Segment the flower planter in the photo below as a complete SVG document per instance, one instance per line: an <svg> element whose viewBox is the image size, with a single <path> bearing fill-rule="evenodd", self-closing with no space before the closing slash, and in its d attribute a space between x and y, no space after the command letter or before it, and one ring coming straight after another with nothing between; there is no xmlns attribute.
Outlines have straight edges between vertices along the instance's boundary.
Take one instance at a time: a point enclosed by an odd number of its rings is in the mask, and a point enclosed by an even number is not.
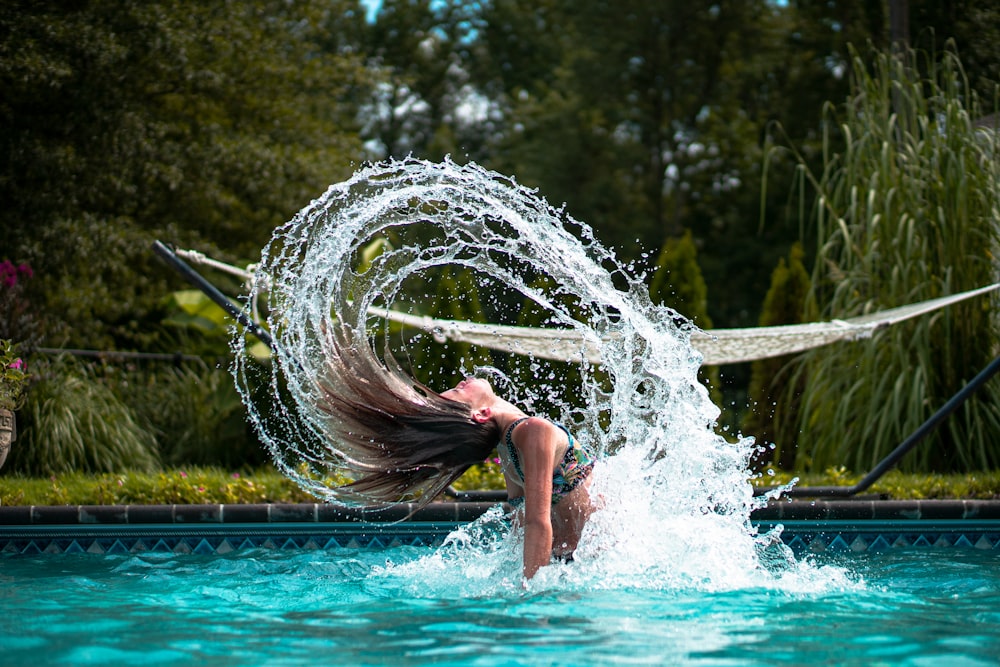
<svg viewBox="0 0 1000 667"><path fill-rule="evenodd" d="M0 468L2 468L6 460L13 442L16 438L16 423L14 411L7 409L0 409Z"/></svg>

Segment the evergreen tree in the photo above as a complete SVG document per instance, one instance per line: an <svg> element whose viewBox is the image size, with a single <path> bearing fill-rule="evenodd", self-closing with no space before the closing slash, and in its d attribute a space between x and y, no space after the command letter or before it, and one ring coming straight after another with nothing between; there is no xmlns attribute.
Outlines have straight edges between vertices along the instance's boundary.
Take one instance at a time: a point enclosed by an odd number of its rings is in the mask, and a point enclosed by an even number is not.
<svg viewBox="0 0 1000 667"><path fill-rule="evenodd" d="M415 377L431 387L439 387L444 390L481 365L491 365L493 360L489 350L466 343L454 341L437 341L432 334L422 332L408 342L409 358ZM453 271L449 266L435 269L427 284L435 285L433 296L421 304L423 315L462 322L486 322L472 270L467 268Z"/></svg>
<svg viewBox="0 0 1000 667"><path fill-rule="evenodd" d="M749 405L742 422L742 430L745 435L752 435L763 450L756 459L759 464L772 463L787 471L794 468L797 443L794 432L789 429L784 430L784 440L775 443L776 423L783 421L798 422L798 395L805 378L800 376L795 379L799 386L792 390L785 388L789 375L787 368L790 357L786 355L753 361L749 389ZM763 327L797 324L803 321L806 297L810 287L810 279L803 263L804 252L800 244L794 244L786 261L782 258L772 274L770 288L766 296L758 324ZM778 397L783 395L789 397L779 404Z"/></svg>
<svg viewBox="0 0 1000 667"><path fill-rule="evenodd" d="M650 287L650 295L653 301L670 307L702 329L712 329L712 321L708 314L707 288L698 264L697 251L690 230L679 238L669 238L664 244L658 257ZM699 376L708 387L714 401L719 404L722 400L718 367L701 367Z"/></svg>
<svg viewBox="0 0 1000 667"><path fill-rule="evenodd" d="M680 238L668 238L662 247L656 262L655 269L650 285L650 296L656 302L669 306L701 328L706 329L712 328L712 321L708 314L707 288L698 263L698 253L691 232L687 231Z"/></svg>

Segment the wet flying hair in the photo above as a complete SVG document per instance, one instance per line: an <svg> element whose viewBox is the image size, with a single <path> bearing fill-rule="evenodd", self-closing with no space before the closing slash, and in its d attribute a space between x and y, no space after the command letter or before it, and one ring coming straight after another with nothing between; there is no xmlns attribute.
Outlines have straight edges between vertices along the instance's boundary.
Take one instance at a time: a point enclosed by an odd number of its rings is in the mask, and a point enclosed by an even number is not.
<svg viewBox="0 0 1000 667"><path fill-rule="evenodd" d="M470 405L446 399L408 375L386 349L382 362L376 358L366 340L356 343L350 330L334 326L327 333L327 350L331 352L327 366L327 376L316 379L320 392L319 407L328 418L327 429L331 444L344 459L339 462L355 480L339 490L342 494L377 503L415 502L419 508L434 499L472 465L485 460L499 440L499 428L493 422L479 423L472 419Z"/></svg>

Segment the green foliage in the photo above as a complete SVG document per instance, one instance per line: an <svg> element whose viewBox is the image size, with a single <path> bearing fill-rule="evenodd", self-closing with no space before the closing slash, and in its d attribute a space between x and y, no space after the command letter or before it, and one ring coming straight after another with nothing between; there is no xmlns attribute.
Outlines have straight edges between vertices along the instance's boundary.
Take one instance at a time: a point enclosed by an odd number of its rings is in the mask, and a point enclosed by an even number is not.
<svg viewBox="0 0 1000 667"><path fill-rule="evenodd" d="M770 270L799 234L798 217L784 195L797 161L771 153L767 173L773 184L760 197L761 159L780 128L811 170L822 170L821 104L846 94L851 67L848 42L888 46L885 6L860 0L826 3L603 0L502 0L476 4L457 0L384 0L373 23L355 0L258 0L197 4L178 0L95 0L83 3L1 3L0 13L0 249L30 262L38 275L18 296L18 317L0 317L0 338L17 340L56 346L219 353L215 334L170 326L181 313L161 300L181 282L148 251L155 238L231 260L255 256L273 228L366 158L409 154L436 159L449 152L513 175L594 228L598 238L644 270L649 249L688 230L701 251L699 266L712 297L704 312L718 326L748 326L755 322ZM956 37L976 91L991 96L1000 66L995 43L998 9L963 0L945 4L910 0L912 33L917 39ZM969 429L990 428L971 413Z"/></svg>
<svg viewBox="0 0 1000 667"><path fill-rule="evenodd" d="M998 135L976 129L971 121L981 115L976 97L969 89L957 55L947 51L938 61L912 52L901 58L873 52L871 65L856 54L852 63L853 90L841 113L828 112L823 172L818 175L803 166L803 174L816 194L815 221L818 244L809 308L823 319L844 318L984 286L995 282L996 213L1000 208L1000 164L997 160ZM803 355L786 386L785 407L800 399L799 420L781 422L775 440L792 441L795 437L809 449L799 452L801 461L816 470L839 464L854 469L870 469L993 359L998 341L997 321L990 300L981 297L876 333L871 340L822 348ZM919 449L901 462L906 470L992 469L1000 465L995 433L1000 432L1000 388L993 382L967 403ZM807 380L800 398L796 397L801 379ZM920 77L917 64L927 71Z"/></svg>
<svg viewBox="0 0 1000 667"><path fill-rule="evenodd" d="M583 368L579 363L530 358L527 362L523 359L507 360L510 376L515 386L530 387L536 390L536 398L531 406L531 410L558 419L565 419L558 411L560 406L576 407L581 396L585 373L589 374L598 383L610 392L611 378L602 366ZM528 287L579 322L587 322L589 314L567 295L561 292L553 279L546 275L538 275ZM540 306L535 300L525 297L517 314L516 326L541 329L551 325L552 309Z"/></svg>
<svg viewBox="0 0 1000 667"><path fill-rule="evenodd" d="M23 405L26 398L27 384L30 376L26 369L26 363L19 355L19 350L16 344L8 340L0 340L0 409L17 410Z"/></svg>
<svg viewBox="0 0 1000 667"><path fill-rule="evenodd" d="M0 34L4 35L0 71L4 95L0 108L0 200L0 246L27 258L35 268L49 327L46 343L84 347L156 347L157 302L168 290L168 273L148 251L154 237L212 251L217 243L229 253L258 252L271 231L339 174L345 176L359 150L350 108L337 104L360 69L356 55L323 51L326 22L346 6L330 2L262 0L234 3L189 3L170 0L115 2L100 0L86 3L5 3L0 11Z"/></svg>
<svg viewBox="0 0 1000 667"><path fill-rule="evenodd" d="M742 430L745 435L753 435L764 450L756 459L761 463L771 462L786 470L794 469L797 443L793 434L786 430L784 436L792 439L775 442L776 425L786 422L797 423L799 418L797 397L801 392L805 377L797 376L798 386L791 390L786 385L788 378L787 367L790 357L786 355L753 361L749 389L749 407L742 421ZM811 281L803 263L804 252L800 244L795 244L790 251L787 264L783 257L772 274L771 285L765 299L759 322L761 327L796 324L802 322ZM784 394L787 398L780 403L776 400Z"/></svg>
<svg viewBox="0 0 1000 667"><path fill-rule="evenodd" d="M129 407L138 422L155 437L160 458L167 465L214 465L238 468L261 465L265 459L264 449L255 436L246 418L245 410L230 374L225 368L213 368L189 362L181 366L139 370L106 368L101 378Z"/></svg>
<svg viewBox="0 0 1000 667"><path fill-rule="evenodd" d="M152 470L158 467L155 439L134 414L108 387L94 379L82 367L68 359L60 359L46 367L40 362L36 364L37 381L33 383L26 405L21 415L24 419L17 443L12 449L6 467L10 473L45 475L70 471L95 472L111 472L129 469Z"/></svg>
<svg viewBox="0 0 1000 667"><path fill-rule="evenodd" d="M493 363L488 350L465 343L453 341L438 342L430 334L420 333L411 339L408 345L412 368L418 379L433 387L449 387L458 379L461 372L470 373L476 366ZM486 322L475 279L475 274L469 269L453 270L441 267L428 282L436 287L434 293L423 305L424 313L437 318L471 322Z"/></svg>
<svg viewBox="0 0 1000 667"><path fill-rule="evenodd" d="M186 467L157 473L126 471L115 473L88 474L73 472L48 477L0 476L0 506L27 505L60 505L277 503L317 502L314 498L271 467L233 472L227 469ZM915 475L891 471L871 488L870 493L898 500L915 499L1000 499L1000 472L979 472L956 475L927 474ZM861 478L843 468L832 468L820 473L796 475L780 470L758 476L751 480L755 486L769 486L787 483L799 477L799 486L852 485ZM501 490L505 487L498 466L491 461L470 468L454 485L457 490Z"/></svg>
<svg viewBox="0 0 1000 667"><path fill-rule="evenodd" d="M690 231L686 231L680 238L667 238L659 254L650 286L650 295L653 300L672 308L701 328L708 329L712 328L712 321L707 312L708 308L707 288L698 263L697 250Z"/></svg>
<svg viewBox="0 0 1000 667"><path fill-rule="evenodd" d="M175 332L183 341L183 347L192 353L206 357L227 357L230 353L230 330L233 325L232 317L201 290L180 290L170 294L164 299L163 304L166 314L161 324ZM270 349L261 341L255 339L247 345L248 352L260 361L270 358ZM239 309L243 306L234 303Z"/></svg>
<svg viewBox="0 0 1000 667"><path fill-rule="evenodd" d="M151 234L128 217L105 217L83 212L78 216L53 220L35 230L31 253L39 259L38 287L45 292L39 298L43 311L49 314L42 324L44 340L53 346L92 347L99 349L158 349L165 341L155 325L161 319L160 300L169 288L167 269L150 252Z"/></svg>
<svg viewBox="0 0 1000 667"><path fill-rule="evenodd" d="M6 468L21 474L49 474L68 471L113 472L124 470L152 470L162 462L173 465L217 465L240 468L262 465L265 459L264 451L246 419L244 407L227 370L200 365L141 367L82 363L65 357L52 362L36 360L38 382L33 383L22 418L22 429Z"/></svg>
<svg viewBox="0 0 1000 667"><path fill-rule="evenodd" d="M64 472L45 477L31 477L20 475L0 476L0 506L19 505L74 505L244 503L278 503L317 502L316 498L305 491L288 478L269 466L239 469L238 473L226 468L186 466L163 472L149 472L126 470L113 473L98 473ZM498 464L491 460L471 467L454 485L457 490L505 489L503 476ZM328 481L332 484L344 484L351 480L336 475Z"/></svg>
<svg viewBox="0 0 1000 667"><path fill-rule="evenodd" d="M847 85L835 75L839 34L825 15L812 23L798 20L798 6L777 10L772 2L587 2L503 0L486 5L475 73L482 88L491 92L510 129L488 145L484 162L540 189L550 201L565 203L571 215L588 223L623 259L641 261L647 251L689 230L702 252L702 272L713 296L709 308L718 326L750 326L767 285L767 272L793 241L798 228L779 222L783 200L766 201L772 223L760 230L751 211L757 210L763 141L778 120L799 140L807 140L828 90L842 94ZM788 41L791 34L810 37L809 53Z"/></svg>
<svg viewBox="0 0 1000 667"><path fill-rule="evenodd" d="M315 498L308 494L286 477L271 468L263 468L240 472L231 472L226 469L187 467L182 469L154 473L131 470L124 470L114 473L85 474L78 472L69 472L42 478L15 476L0 477L0 505L38 505L187 504L316 502Z"/></svg>
<svg viewBox="0 0 1000 667"><path fill-rule="evenodd" d="M228 353L230 336L229 329L231 318L224 310L201 291L193 289L172 292L165 300L166 317L161 321L165 326L186 332L192 338L196 336L200 342L197 346L202 354L224 355ZM187 349L191 350L193 346L188 344Z"/></svg>
<svg viewBox="0 0 1000 667"><path fill-rule="evenodd" d="M875 483L864 495L879 495L887 499L902 500L945 499L976 499L987 500L1000 498L1000 471L972 472L961 474L941 474L935 473L915 474L892 470ZM823 472L803 473L792 473L787 471L770 469L750 480L755 486L762 487L784 485L797 478L796 487L842 486L847 487L857 484L863 476L852 472L842 466L826 468Z"/></svg>
<svg viewBox="0 0 1000 667"><path fill-rule="evenodd" d="M369 58L364 85L360 86L354 101L364 121L361 129L370 158L403 157L411 153L436 161L451 153L468 153L484 142L484 137L472 118L466 118L473 105L482 102L468 84L469 46L475 43L473 22L480 6L459 2L415 2L411 0L381 0L377 22L361 26L356 32L360 48Z"/></svg>
<svg viewBox="0 0 1000 667"><path fill-rule="evenodd" d="M491 459L471 467L451 485L456 489L460 491L485 490L504 490L506 486L501 467L496 459Z"/></svg>
<svg viewBox="0 0 1000 667"><path fill-rule="evenodd" d="M27 284L34 274L33 268L25 262L18 265L6 258L0 265L0 338L16 342L26 349L31 349L37 342L39 324L36 313L27 295Z"/></svg>

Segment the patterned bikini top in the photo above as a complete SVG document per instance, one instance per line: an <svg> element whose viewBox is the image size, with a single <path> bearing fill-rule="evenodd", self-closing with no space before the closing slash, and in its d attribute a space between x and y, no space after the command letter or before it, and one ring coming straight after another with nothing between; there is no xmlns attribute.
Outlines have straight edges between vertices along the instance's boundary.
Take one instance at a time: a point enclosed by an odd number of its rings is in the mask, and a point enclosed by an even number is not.
<svg viewBox="0 0 1000 667"><path fill-rule="evenodd" d="M553 424L563 430L568 438L569 445L565 454L554 470L551 502L552 506L556 505L567 495L588 477L594 467L594 459L589 452L577 443L572 435L564 425ZM508 427L503 440L498 446L505 447L507 455L522 483L524 482L524 475L519 457L518 451L512 440L512 433L515 427L530 418L526 417L517 420ZM507 500L510 504L516 508L523 506L525 500L523 495Z"/></svg>

